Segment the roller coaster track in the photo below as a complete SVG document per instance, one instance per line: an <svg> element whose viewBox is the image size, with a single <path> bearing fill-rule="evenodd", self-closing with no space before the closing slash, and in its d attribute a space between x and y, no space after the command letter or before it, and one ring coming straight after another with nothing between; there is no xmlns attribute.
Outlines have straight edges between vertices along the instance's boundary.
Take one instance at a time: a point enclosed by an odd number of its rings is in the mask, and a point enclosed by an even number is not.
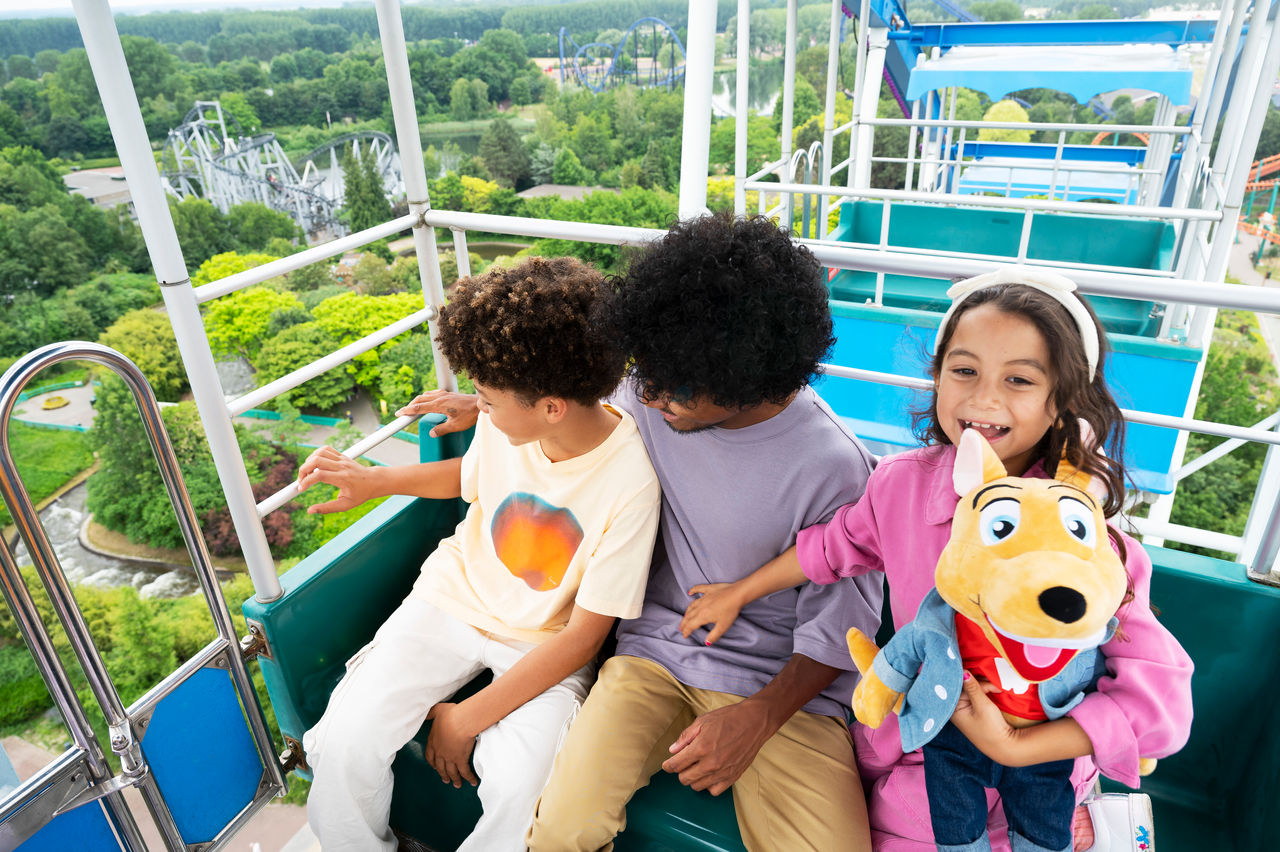
<svg viewBox="0 0 1280 852"><path fill-rule="evenodd" d="M655 17L645 17L634 22L625 32L617 45L595 41L580 46L564 26L559 31L559 45L561 84L565 83L567 69L571 69L575 79L585 87L596 93L602 92L607 86L627 82L640 87L661 87L672 88L684 79L685 49L675 31L664 21ZM665 30L670 43L679 51L680 61L674 64L661 76L658 64L657 37L653 39L654 45L647 74L648 79L643 79L639 66L639 35L635 37L632 54L625 53L625 47L636 29L646 23L652 25L655 32L660 27ZM609 56L606 65L602 53L608 50ZM572 56L566 56L566 45L572 49Z"/></svg>
<svg viewBox="0 0 1280 852"><path fill-rule="evenodd" d="M225 213L234 205L255 201L291 216L309 236L325 233L340 235L348 231L338 215L342 206L344 186L340 153L350 146L355 157L373 156L386 193L393 197L404 194L399 158L391 139L386 133L368 132L350 133L327 142L304 156L301 176L284 152L273 133L244 137L234 117L224 112L217 101L198 101L179 127L170 130L162 157L162 177L166 190L180 199L195 196L208 200Z"/></svg>

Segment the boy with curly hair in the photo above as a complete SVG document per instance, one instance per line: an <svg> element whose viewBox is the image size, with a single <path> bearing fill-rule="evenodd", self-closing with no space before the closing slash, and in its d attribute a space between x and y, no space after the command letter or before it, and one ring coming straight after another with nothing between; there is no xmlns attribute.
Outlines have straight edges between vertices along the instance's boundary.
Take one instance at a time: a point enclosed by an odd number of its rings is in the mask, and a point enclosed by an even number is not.
<svg viewBox="0 0 1280 852"><path fill-rule="evenodd" d="M600 401L613 390L625 366L621 352L595 319L606 292L602 276L574 259L534 259L461 282L439 321L439 343L450 363L472 376L480 405L475 436L464 458L404 467L363 467L326 446L312 454L299 470L302 489L321 481L340 488L336 499L311 507L312 512L341 511L379 495L401 494L440 499L461 497L471 504L459 528L429 556L410 595L351 660L320 721L303 738L315 776L308 803L308 818L324 849L392 851L397 841L388 826L392 759L428 717L433 720L425 755L445 783L476 785L484 813L461 849L486 852L524 849L524 836L558 746L594 678L593 660L616 619L639 616L658 519L660 489L632 416ZM486 668L495 675L491 684L462 702L450 701L455 692Z"/></svg>

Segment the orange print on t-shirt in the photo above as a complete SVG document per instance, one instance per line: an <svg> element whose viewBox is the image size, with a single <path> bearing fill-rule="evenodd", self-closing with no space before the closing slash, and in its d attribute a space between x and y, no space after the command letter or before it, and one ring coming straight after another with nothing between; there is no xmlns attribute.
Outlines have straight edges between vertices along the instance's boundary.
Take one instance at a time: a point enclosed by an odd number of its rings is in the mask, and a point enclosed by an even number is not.
<svg viewBox="0 0 1280 852"><path fill-rule="evenodd" d="M583 536L582 529L573 513L567 509L553 506L533 494L517 492L506 498L495 512L491 526L492 540L498 557L511 573L536 591L546 591L558 587L572 561Z"/></svg>

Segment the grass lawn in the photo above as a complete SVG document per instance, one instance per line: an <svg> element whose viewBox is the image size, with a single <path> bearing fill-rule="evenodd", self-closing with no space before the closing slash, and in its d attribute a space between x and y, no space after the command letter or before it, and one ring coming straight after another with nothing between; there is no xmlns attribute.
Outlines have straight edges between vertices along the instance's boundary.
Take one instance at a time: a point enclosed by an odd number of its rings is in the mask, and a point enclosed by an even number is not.
<svg viewBox="0 0 1280 852"><path fill-rule="evenodd" d="M445 137L451 137L462 134L481 134L495 118L490 117L463 121L449 121L420 123L420 133L424 140ZM515 130L520 133L531 131L535 125L535 120L508 114L506 116Z"/></svg>
<svg viewBox="0 0 1280 852"><path fill-rule="evenodd" d="M92 465L93 459L88 437L85 433L37 428L18 422L10 422L8 426L11 447L15 463L31 499L36 504L53 493L76 474ZM0 528L13 522L7 510L0 506Z"/></svg>

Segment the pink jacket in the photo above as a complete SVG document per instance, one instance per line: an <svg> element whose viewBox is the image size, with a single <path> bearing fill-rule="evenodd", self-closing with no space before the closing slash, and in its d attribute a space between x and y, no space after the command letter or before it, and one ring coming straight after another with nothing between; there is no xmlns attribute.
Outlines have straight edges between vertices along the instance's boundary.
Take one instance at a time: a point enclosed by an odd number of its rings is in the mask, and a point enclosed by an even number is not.
<svg viewBox="0 0 1280 852"><path fill-rule="evenodd" d="M797 541L798 555L805 574L816 583L827 583L878 569L887 573L895 629L910 621L933 584L934 567L948 539L957 498L951 481L955 447L935 445L887 458L873 472L861 501L839 508L831 522L802 530ZM1095 756L1078 760L1074 777L1079 792L1098 771L1128 786L1137 786L1139 757L1164 757L1180 749L1189 737L1192 714L1190 683L1193 663L1172 635L1157 621L1149 606L1152 566L1144 548L1126 536L1127 562L1134 598L1119 611L1120 633L1103 647L1109 672L1070 714L1091 739ZM894 724L889 743L879 733L862 733L859 753L879 757L885 771L903 760ZM1038 464L1027 475L1046 475Z"/></svg>

